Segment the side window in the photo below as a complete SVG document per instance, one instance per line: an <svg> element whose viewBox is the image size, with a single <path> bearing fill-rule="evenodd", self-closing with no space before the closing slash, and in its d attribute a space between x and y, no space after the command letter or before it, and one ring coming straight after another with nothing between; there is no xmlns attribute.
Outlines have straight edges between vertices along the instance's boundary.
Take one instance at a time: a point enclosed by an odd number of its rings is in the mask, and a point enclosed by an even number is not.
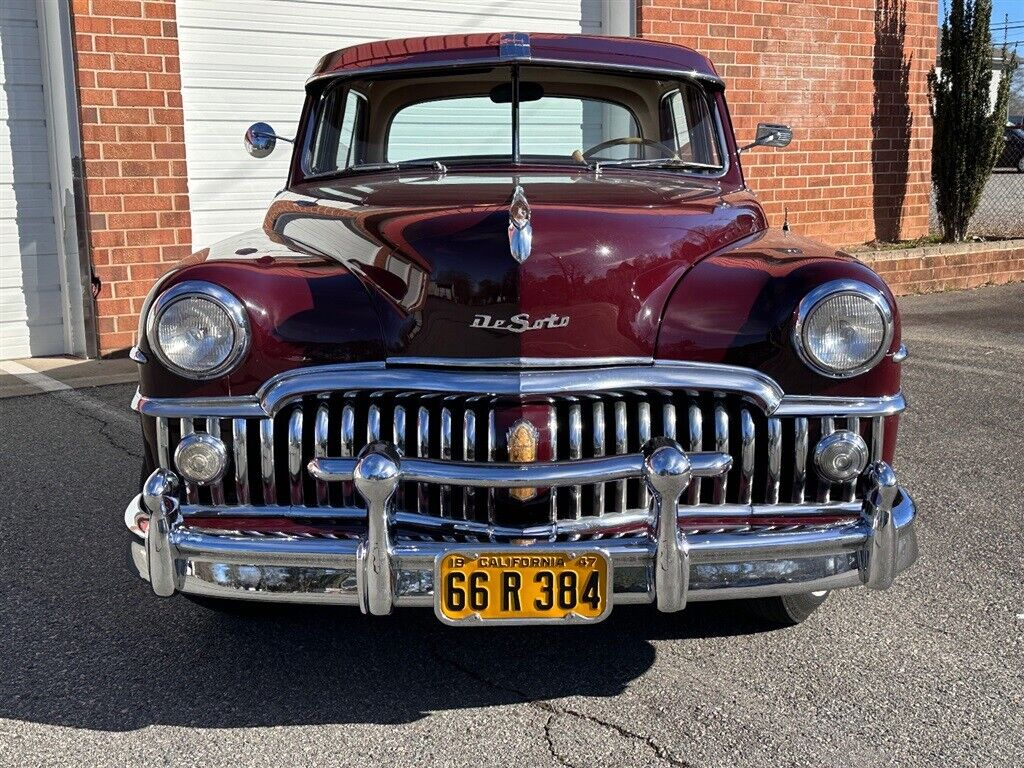
<svg viewBox="0 0 1024 768"><path fill-rule="evenodd" d="M681 92L677 90L667 97L667 106L671 132L671 144L676 150L681 159L692 160L690 132Z"/></svg>
<svg viewBox="0 0 1024 768"><path fill-rule="evenodd" d="M336 167L340 169L349 167L362 162L361 151L359 144L361 130L365 121L366 99L353 90L347 92L340 129L336 157Z"/></svg>
<svg viewBox="0 0 1024 768"><path fill-rule="evenodd" d="M676 149L678 156L685 161L718 166L722 165L721 156L714 119L709 108L706 98L695 89L688 87L668 93L663 100L663 141Z"/></svg>
<svg viewBox="0 0 1024 768"><path fill-rule="evenodd" d="M326 173L346 168L362 161L361 139L366 119L366 98L352 89L334 88L324 96L320 120L309 160L311 173Z"/></svg>

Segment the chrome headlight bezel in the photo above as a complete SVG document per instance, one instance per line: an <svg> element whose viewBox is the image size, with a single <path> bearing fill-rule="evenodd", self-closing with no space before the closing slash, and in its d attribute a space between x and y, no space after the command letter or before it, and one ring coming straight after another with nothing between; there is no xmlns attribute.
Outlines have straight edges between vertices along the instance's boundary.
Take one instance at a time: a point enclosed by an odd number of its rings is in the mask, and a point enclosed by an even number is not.
<svg viewBox="0 0 1024 768"><path fill-rule="evenodd" d="M843 279L822 284L809 292L798 305L793 332L792 343L801 361L815 372L832 379L848 379L862 374L874 368L886 355L892 342L894 331L894 315L892 306L883 293L875 288L857 280ZM823 363L810 351L806 338L806 331L808 320L816 309L825 301L841 295L855 295L870 302L878 312L884 326L882 340L876 352L868 359L854 368L842 370L831 368Z"/></svg>
<svg viewBox="0 0 1024 768"><path fill-rule="evenodd" d="M146 324L146 335L150 348L165 367L179 376L194 380L209 380L223 376L235 369L248 352L251 340L251 333L247 314L241 301L221 286L203 281L184 281L173 286L158 296L149 311ZM233 335L232 348L224 360L212 368L204 370L193 370L182 367L167 357L159 341L159 324L166 311L178 302L190 298L199 298L210 302L215 305L225 314Z"/></svg>

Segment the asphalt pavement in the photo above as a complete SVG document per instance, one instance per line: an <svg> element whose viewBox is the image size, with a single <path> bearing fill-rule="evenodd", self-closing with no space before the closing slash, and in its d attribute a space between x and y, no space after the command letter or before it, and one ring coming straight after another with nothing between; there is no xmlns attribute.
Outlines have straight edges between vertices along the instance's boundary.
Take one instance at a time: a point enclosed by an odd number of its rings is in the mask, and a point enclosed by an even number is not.
<svg viewBox="0 0 1024 768"><path fill-rule="evenodd" d="M366 618L353 609L269 609L252 615L224 616L177 597L161 602L128 572L121 511L137 489L141 447L127 408L134 386L123 384L12 396L0 400L0 765L501 766L512 766L955 765L1024 765L1024 285L902 299L906 339L905 390L912 406L902 422L896 473L919 502L921 560L887 593L848 590L834 595L806 624L777 630L748 618L735 604L698 604L677 615L660 615L651 608L618 608L602 625L563 628L467 629L442 627L428 610L403 610L388 618Z"/></svg>

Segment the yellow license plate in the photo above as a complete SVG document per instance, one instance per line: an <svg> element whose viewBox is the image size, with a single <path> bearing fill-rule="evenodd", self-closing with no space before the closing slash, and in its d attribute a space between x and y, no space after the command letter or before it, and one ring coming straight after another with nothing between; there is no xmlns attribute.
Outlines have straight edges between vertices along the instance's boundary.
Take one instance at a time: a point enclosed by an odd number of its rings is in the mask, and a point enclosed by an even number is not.
<svg viewBox="0 0 1024 768"><path fill-rule="evenodd" d="M435 612L444 623L478 622L487 623L597 622L606 617L610 610L611 565L606 553L590 550L581 552L542 551L517 553L501 552L452 552L439 557L435 569Z"/></svg>

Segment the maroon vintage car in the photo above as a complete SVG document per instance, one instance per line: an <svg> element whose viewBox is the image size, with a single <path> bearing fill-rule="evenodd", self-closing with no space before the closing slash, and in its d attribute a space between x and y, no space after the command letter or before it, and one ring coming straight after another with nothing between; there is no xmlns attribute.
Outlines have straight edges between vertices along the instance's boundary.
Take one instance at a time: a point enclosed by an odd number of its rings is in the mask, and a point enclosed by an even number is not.
<svg viewBox="0 0 1024 768"><path fill-rule="evenodd" d="M915 506L890 469L901 410L900 364L905 355L894 299L881 279L857 260L789 232L772 230L742 175L740 153L757 145L786 146L791 132L783 125L760 125L753 144L740 148L732 132L722 81L706 58L685 47L627 39L516 33L433 37L365 44L325 55L309 80L286 187L272 202L262 228L198 251L155 285L142 312L138 347L141 383L134 405L142 417L146 455L141 491L125 511L134 566L159 597L178 594L221 608L234 599L355 605L375 616L406 606L430 607L447 623L586 622L601 620L616 604L654 603L660 611L679 611L691 601L733 599L777 622L799 622L838 587L885 588L916 559ZM250 154L268 155L279 138L262 122L245 134Z"/></svg>

